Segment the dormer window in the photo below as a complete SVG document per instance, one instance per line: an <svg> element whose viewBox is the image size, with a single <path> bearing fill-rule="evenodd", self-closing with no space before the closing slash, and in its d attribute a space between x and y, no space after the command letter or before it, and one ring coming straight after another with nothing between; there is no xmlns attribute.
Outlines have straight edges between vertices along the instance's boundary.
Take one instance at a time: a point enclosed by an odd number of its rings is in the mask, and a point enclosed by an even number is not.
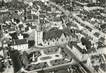
<svg viewBox="0 0 106 73"><path fill-rule="evenodd" d="M53 41L54 42L55 42L54 38Z"/></svg>
<svg viewBox="0 0 106 73"><path fill-rule="evenodd" d="M64 41L64 39L61 39L61 41Z"/></svg>
<svg viewBox="0 0 106 73"><path fill-rule="evenodd" d="M56 41L58 41L58 38L56 38Z"/></svg>
<svg viewBox="0 0 106 73"><path fill-rule="evenodd" d="M18 39L23 39L23 36L20 34L19 33Z"/></svg>
<svg viewBox="0 0 106 73"><path fill-rule="evenodd" d="M49 41L48 44L49 45L50 45Z"/></svg>

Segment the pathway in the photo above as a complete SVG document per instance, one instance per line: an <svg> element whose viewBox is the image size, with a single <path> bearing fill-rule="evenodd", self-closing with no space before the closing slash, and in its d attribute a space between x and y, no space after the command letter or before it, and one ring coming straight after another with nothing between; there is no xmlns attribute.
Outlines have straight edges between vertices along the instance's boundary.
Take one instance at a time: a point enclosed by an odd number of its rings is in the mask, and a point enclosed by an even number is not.
<svg viewBox="0 0 106 73"><path fill-rule="evenodd" d="M48 54L48 55L44 53L44 50L40 50L41 56L40 55L37 59L37 62L33 62L30 64L35 64L42 63L46 62L49 66L53 66L52 65L50 62L54 60L60 59L64 59L63 58L62 54L60 54L61 50L61 48L59 48L58 51L53 54ZM49 59L42 60L42 58L46 58L44 57L49 57ZM69 61L69 59L65 59L68 61ZM59 57L56 56L57 54L58 56ZM33 58L34 58L34 57L33 56Z"/></svg>

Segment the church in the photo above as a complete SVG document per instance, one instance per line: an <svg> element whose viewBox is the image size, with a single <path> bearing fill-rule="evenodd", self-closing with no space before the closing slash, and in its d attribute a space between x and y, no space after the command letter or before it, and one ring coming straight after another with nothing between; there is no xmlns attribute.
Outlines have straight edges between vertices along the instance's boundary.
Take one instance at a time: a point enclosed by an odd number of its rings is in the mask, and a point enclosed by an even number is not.
<svg viewBox="0 0 106 73"><path fill-rule="evenodd" d="M56 46L64 44L69 42L70 41L76 41L77 39L77 35L75 38L75 34L71 33L72 32L68 29L59 29L55 27L53 28L49 29L51 30L45 31L39 31L35 30L35 46L38 47L45 47Z"/></svg>

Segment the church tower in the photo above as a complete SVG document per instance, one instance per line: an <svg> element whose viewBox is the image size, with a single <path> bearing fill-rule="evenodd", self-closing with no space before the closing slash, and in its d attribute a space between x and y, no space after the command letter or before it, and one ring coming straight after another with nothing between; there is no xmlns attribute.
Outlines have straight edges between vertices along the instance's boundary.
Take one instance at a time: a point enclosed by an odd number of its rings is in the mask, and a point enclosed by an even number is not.
<svg viewBox="0 0 106 73"><path fill-rule="evenodd" d="M42 32L39 25L37 25L37 29L35 31L35 46L38 46L43 43L43 30Z"/></svg>
<svg viewBox="0 0 106 73"><path fill-rule="evenodd" d="M41 46L42 43L43 45L43 32L41 28L40 19L39 15L41 14L38 12L38 24L36 25L35 34L35 46Z"/></svg>

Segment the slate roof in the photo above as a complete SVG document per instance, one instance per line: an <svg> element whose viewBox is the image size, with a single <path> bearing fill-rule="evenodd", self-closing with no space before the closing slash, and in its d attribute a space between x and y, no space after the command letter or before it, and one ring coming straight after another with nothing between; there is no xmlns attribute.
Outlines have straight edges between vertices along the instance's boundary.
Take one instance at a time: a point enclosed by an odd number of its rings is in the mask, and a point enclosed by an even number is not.
<svg viewBox="0 0 106 73"><path fill-rule="evenodd" d="M45 18L46 16L42 14L43 15L38 15L42 18Z"/></svg>
<svg viewBox="0 0 106 73"><path fill-rule="evenodd" d="M56 17L52 20L57 21L62 21L60 17Z"/></svg>
<svg viewBox="0 0 106 73"><path fill-rule="evenodd" d="M18 45L27 44L28 43L26 39L16 39L18 40L14 40L9 44L12 45Z"/></svg>
<svg viewBox="0 0 106 73"><path fill-rule="evenodd" d="M43 36L43 40L48 40L51 39L49 40L54 39L60 38L63 33L66 37L67 36L71 35L71 31L67 29L61 30L57 28L53 28L48 31L44 31Z"/></svg>
<svg viewBox="0 0 106 73"><path fill-rule="evenodd" d="M38 16L37 15L33 15L33 19L38 19Z"/></svg>
<svg viewBox="0 0 106 73"><path fill-rule="evenodd" d="M59 70L54 73L68 73L68 71L66 70Z"/></svg>
<svg viewBox="0 0 106 73"><path fill-rule="evenodd" d="M9 31L15 31L15 28L11 28L9 29L7 30Z"/></svg>
<svg viewBox="0 0 106 73"><path fill-rule="evenodd" d="M103 30L104 29L106 28L106 24L104 24L100 26Z"/></svg>
<svg viewBox="0 0 106 73"><path fill-rule="evenodd" d="M31 29L35 29L37 27L35 26L31 26Z"/></svg>

